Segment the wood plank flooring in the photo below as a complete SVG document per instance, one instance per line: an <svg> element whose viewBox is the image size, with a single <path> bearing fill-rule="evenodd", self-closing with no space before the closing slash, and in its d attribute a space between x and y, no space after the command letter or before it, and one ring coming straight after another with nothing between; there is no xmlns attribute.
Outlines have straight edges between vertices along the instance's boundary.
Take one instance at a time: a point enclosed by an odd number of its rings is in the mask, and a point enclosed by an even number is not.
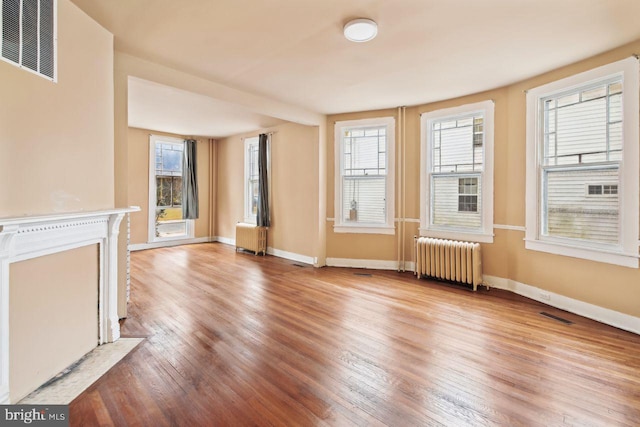
<svg viewBox="0 0 640 427"><path fill-rule="evenodd" d="M506 292L484 289L476 293L449 285L417 279L410 273L367 271L371 276L356 275L364 270L300 267L287 260L235 252L233 247L220 244L200 244L132 253L132 293L128 318L122 324L122 336L147 337L143 343L69 405L72 426L243 426L247 425L302 426L320 425L341 426L440 426L640 426L640 337ZM571 321L571 326L540 315L541 310Z"/></svg>

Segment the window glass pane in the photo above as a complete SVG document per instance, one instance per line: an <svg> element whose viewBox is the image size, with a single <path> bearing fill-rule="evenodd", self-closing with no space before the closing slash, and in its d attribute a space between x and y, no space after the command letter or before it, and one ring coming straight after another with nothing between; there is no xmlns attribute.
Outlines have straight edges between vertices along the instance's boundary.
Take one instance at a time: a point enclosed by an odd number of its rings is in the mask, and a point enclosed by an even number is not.
<svg viewBox="0 0 640 427"><path fill-rule="evenodd" d="M440 122L442 130L433 132L431 136L433 144L432 148L433 156L433 163L432 172L465 172L482 170L482 148L484 136L483 129L483 119L480 115L479 117L467 117L454 120L450 119L446 119Z"/></svg>
<svg viewBox="0 0 640 427"><path fill-rule="evenodd" d="M382 175L386 175L386 132L381 132L385 127L372 127L360 129L356 132L351 130L351 136L344 139L343 158L343 174L346 176L361 176Z"/></svg>
<svg viewBox="0 0 640 427"><path fill-rule="evenodd" d="M259 181L256 179L252 179L249 183L250 205L250 213L253 215L257 215L258 200L259 194Z"/></svg>
<svg viewBox="0 0 640 427"><path fill-rule="evenodd" d="M562 165L583 164L612 161L619 156L613 154L622 148L622 94L607 95L607 90L618 90L617 83L612 84L605 84L584 90L577 89L574 94L564 95L557 99L557 108L550 109L554 104L553 100L544 101L545 112L544 119L544 133L545 141L543 165Z"/></svg>
<svg viewBox="0 0 640 427"><path fill-rule="evenodd" d="M171 193L172 189L170 177L156 177L156 186L157 196L156 205L160 207L164 207L171 206L171 200L172 196Z"/></svg>
<svg viewBox="0 0 640 427"><path fill-rule="evenodd" d="M609 93L611 94L622 93L622 84L621 82L617 82L609 85Z"/></svg>
<svg viewBox="0 0 640 427"><path fill-rule="evenodd" d="M471 117L467 118L464 118L457 121L457 127L461 127L472 126L473 124L473 118Z"/></svg>
<svg viewBox="0 0 640 427"><path fill-rule="evenodd" d="M604 85L603 86L588 90L582 92L581 97L581 101L585 101L606 96L607 92L607 87L608 86Z"/></svg>
<svg viewBox="0 0 640 427"><path fill-rule="evenodd" d="M156 174L166 176L182 176L183 149L183 144L161 143L156 144L155 152Z"/></svg>
<svg viewBox="0 0 640 427"><path fill-rule="evenodd" d="M557 107L562 107L574 104L579 102L579 93L574 93L557 99Z"/></svg>
<svg viewBox="0 0 640 427"><path fill-rule="evenodd" d="M545 110L551 110L556 108L556 103L555 99L553 99L545 101Z"/></svg>
<svg viewBox="0 0 640 427"><path fill-rule="evenodd" d="M156 224L156 236L165 238L176 237L182 236L187 234L186 221L164 221Z"/></svg>
<svg viewBox="0 0 640 427"><path fill-rule="evenodd" d="M597 99L573 105L558 109L557 144L557 155L566 157L571 155L574 163L581 163L584 159L579 158L581 154L585 153L606 151L606 103L604 99Z"/></svg>
<svg viewBox="0 0 640 427"><path fill-rule="evenodd" d="M481 193L481 181L480 177L459 178L458 176L444 176L432 175L432 225L439 226L445 226L460 229L477 229L481 227L482 223L481 210L481 198L477 196Z"/></svg>
<svg viewBox="0 0 640 427"><path fill-rule="evenodd" d="M381 224L386 223L386 177L381 177L374 176L370 177L347 177L343 178L343 217L346 222L376 223Z"/></svg>
<svg viewBox="0 0 640 427"><path fill-rule="evenodd" d="M182 203L182 177L172 177L172 206L177 207L181 207Z"/></svg>
<svg viewBox="0 0 640 427"><path fill-rule="evenodd" d="M588 194L591 195L597 195L602 194L602 185L588 185Z"/></svg>
<svg viewBox="0 0 640 427"><path fill-rule="evenodd" d="M442 121L441 124L441 129L445 129L454 128L456 127L457 121L455 120L449 120L447 121Z"/></svg>
<svg viewBox="0 0 640 427"><path fill-rule="evenodd" d="M619 203L617 192L613 193L612 186L617 186L618 176L618 169L585 169L579 170L560 171L544 170L543 192L546 197L546 211L543 215L547 222L543 224L543 235L581 239L604 243L617 243L618 239L619 215L618 216ZM603 195L603 185L607 185L610 194Z"/></svg>
<svg viewBox="0 0 640 427"><path fill-rule="evenodd" d="M610 96L609 101L609 122L618 122L622 121L622 94L618 94Z"/></svg>
<svg viewBox="0 0 640 427"><path fill-rule="evenodd" d="M163 150L162 167L164 172L181 172L182 168L182 153L177 151L169 150Z"/></svg>

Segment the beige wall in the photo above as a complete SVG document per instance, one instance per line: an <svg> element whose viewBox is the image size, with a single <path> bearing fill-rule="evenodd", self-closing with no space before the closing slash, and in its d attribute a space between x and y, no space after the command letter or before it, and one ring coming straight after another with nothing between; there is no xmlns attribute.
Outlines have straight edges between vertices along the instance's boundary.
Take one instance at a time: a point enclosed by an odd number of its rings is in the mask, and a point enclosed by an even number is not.
<svg viewBox="0 0 640 427"><path fill-rule="evenodd" d="M0 216L31 215L83 210L88 211L114 207L113 82L113 36L67 0L59 0L58 5L58 82L54 83L0 60L0 90L3 106L0 110L0 190ZM96 249L89 250L90 256L84 249L60 253L41 262L36 260L15 264L11 269L10 301L11 331L11 386L12 398L23 394L42 380L55 374L97 344L96 297L78 291L98 292ZM48 307L48 302L64 304L64 310L53 315ZM26 354L34 344L38 353ZM68 333L61 332L63 326L70 329ZM34 326L33 320L41 322L38 327Z"/></svg>
<svg viewBox="0 0 640 427"><path fill-rule="evenodd" d="M113 163L113 57L112 36L67 0L58 2L58 82L54 83L0 60L0 90L3 106L0 110L0 181L11 185L0 185L0 216L20 215L111 208L114 202Z"/></svg>
<svg viewBox="0 0 640 427"><path fill-rule="evenodd" d="M608 63L622 59L640 51L640 40L599 56L508 87L455 99L406 109L406 156L404 169L401 160L397 161L397 192L400 178L405 173L406 186L404 196L406 201L405 218L416 220L420 218L419 206L420 194L420 113L491 99L495 101L494 180L494 224L525 227L525 90ZM524 249L524 232L495 229L494 244L483 244L483 260L485 274L510 279L575 299L634 316L640 316L640 287L640 270L532 251ZM327 221L327 257L394 261L398 260L398 230L395 236L377 235L337 234L333 232L333 222ZM398 117L398 110L382 110L328 116L327 123L327 217L334 218L334 123L338 121L387 116ZM413 235L418 234L418 223L406 223L405 238L406 260L413 261L411 244ZM400 212L397 204L396 215Z"/></svg>
<svg viewBox="0 0 640 427"><path fill-rule="evenodd" d="M128 205L141 207L141 211L131 215L131 244L149 243L148 231L149 219L149 156L150 150L149 135L168 136L181 139L186 139L191 137L134 128L129 128L128 135L128 152L127 156L128 168L127 172L128 180L127 187ZM197 145L197 161L199 205L199 217L195 222L195 238L210 236L209 226L210 186L209 178L210 158L210 144L207 139L199 138Z"/></svg>
<svg viewBox="0 0 640 427"><path fill-rule="evenodd" d="M640 270L539 252L524 249L523 233L515 231L501 231L508 236L508 278L586 302L635 316L640 318L640 287ZM507 163L501 167L507 168L508 181L506 190L508 202L506 210L508 224L524 226L525 212L524 192L525 178L525 90L602 65L626 58L640 51L640 40L590 59L508 87L508 125L503 139L509 141Z"/></svg>
<svg viewBox="0 0 640 427"><path fill-rule="evenodd" d="M10 328L10 394L12 402L16 402L74 362L97 345L98 339L97 309L98 297L98 253L97 244L64 252L10 264L10 302L11 306L9 322ZM68 265L69 258L73 259L74 267Z"/></svg>
<svg viewBox="0 0 640 427"><path fill-rule="evenodd" d="M268 233L268 246L275 249L309 257L318 256L315 252L318 236L319 171L318 160L319 140L318 127L288 123L266 131L273 132L271 146L271 216L272 224ZM217 145L217 217L215 222L217 236L235 239L235 224L244 220L244 137L257 136L260 132L256 132L220 139Z"/></svg>

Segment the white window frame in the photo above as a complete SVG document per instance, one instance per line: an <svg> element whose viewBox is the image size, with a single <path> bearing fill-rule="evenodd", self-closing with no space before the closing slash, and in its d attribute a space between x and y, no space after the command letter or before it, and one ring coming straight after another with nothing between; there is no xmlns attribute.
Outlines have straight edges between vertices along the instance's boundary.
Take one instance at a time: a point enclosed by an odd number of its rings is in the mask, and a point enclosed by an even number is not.
<svg viewBox="0 0 640 427"><path fill-rule="evenodd" d="M640 89L638 59L631 57L534 88L527 91L526 130L526 221L525 244L526 249L602 262L634 268L638 268L639 155L639 133ZM579 88L615 76L621 76L623 80L623 156L619 169L619 181L618 190L620 198L619 212L620 224L620 245L599 244L591 241L546 236L542 236L541 187L541 159L544 140L541 134L542 118L540 107L542 99L566 91Z"/></svg>
<svg viewBox="0 0 640 427"><path fill-rule="evenodd" d="M493 229L493 191L494 147L494 104L492 100L478 102L421 114L421 145L420 220L420 236L486 243L492 243L494 238ZM481 218L481 229L476 232L452 227L438 226L431 225L431 178L433 166L432 151L433 142L430 130L434 121L469 115L482 112L484 129L483 160L483 169L480 173L482 184L482 190L478 195L482 205ZM460 177L466 177L461 173Z"/></svg>
<svg viewBox="0 0 640 427"><path fill-rule="evenodd" d="M377 118L335 122L335 190L334 211L335 215L334 232L339 233L382 234L395 234L395 134L395 117L381 117ZM347 222L343 216L343 188L342 183L344 152L344 148L342 136L346 128L386 126L386 199L386 216L384 224L358 222L354 223Z"/></svg>
<svg viewBox="0 0 640 427"><path fill-rule="evenodd" d="M57 37L58 9L57 0L52 0L53 16L52 15L53 22L52 45L53 76L50 77L36 70L33 70L23 64L22 55L22 41L21 39L18 46L19 50L19 57L18 62L15 62L2 56L3 38L1 34L0 35L0 60L13 65L19 68L53 82L53 83L57 83L57 68L58 63L57 56ZM40 46L40 20L41 16L38 12L38 46ZM1 4L0 7L0 32L2 31L2 15ZM20 9L20 19L22 22L22 0L21 0L19 5ZM38 64L40 64L40 56L41 54L40 47L38 47ZM40 3L38 0L38 9L40 12ZM22 38L22 29L19 34Z"/></svg>
<svg viewBox="0 0 640 427"><path fill-rule="evenodd" d="M249 183L250 160L249 151L252 146L259 147L259 136L246 138L244 140L244 210L244 223L256 224L257 220L256 215L251 212L251 197Z"/></svg>
<svg viewBox="0 0 640 427"><path fill-rule="evenodd" d="M178 138L154 135L150 135L149 140L149 193L148 216L148 243L181 240L194 237L194 233L195 229L194 220L183 220L186 224L185 228L186 232L184 234L167 237L156 236L156 220L155 216L156 208L156 190L155 147L157 143L162 142L184 145L184 140Z"/></svg>

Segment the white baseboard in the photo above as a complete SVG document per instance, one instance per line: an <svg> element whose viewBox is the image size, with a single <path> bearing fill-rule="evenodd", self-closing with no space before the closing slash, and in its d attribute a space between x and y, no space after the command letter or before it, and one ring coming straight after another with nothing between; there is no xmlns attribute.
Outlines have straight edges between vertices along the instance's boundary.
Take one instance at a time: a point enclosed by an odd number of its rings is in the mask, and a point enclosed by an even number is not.
<svg viewBox="0 0 640 427"><path fill-rule="evenodd" d="M267 247L267 254L286 259L307 264L314 265L317 260L313 257L294 253L282 250L276 249L272 247ZM233 246L235 246L235 239L219 236L212 238L212 241L215 241Z"/></svg>
<svg viewBox="0 0 640 427"><path fill-rule="evenodd" d="M343 258L326 258L326 265L332 267L361 268L367 269L388 270L397 271L399 266L398 261L382 260L349 259ZM405 261L405 271L414 271L415 262Z"/></svg>
<svg viewBox="0 0 640 427"><path fill-rule="evenodd" d="M212 241L214 241L229 245L235 246L235 239L231 238L224 237L220 236L215 236Z"/></svg>
<svg viewBox="0 0 640 427"><path fill-rule="evenodd" d="M158 248L175 246L189 244L206 243L210 242L215 241L215 238L207 237L201 237L199 238L181 239L164 241L147 243L135 244L130 244L128 248L132 251L135 251Z"/></svg>
<svg viewBox="0 0 640 427"><path fill-rule="evenodd" d="M512 280L493 276L484 275L485 282L492 287L508 290L515 293L554 307L595 320L599 322L638 334L640 334L640 318L629 315L581 301Z"/></svg>
<svg viewBox="0 0 640 427"><path fill-rule="evenodd" d="M277 249L268 246L267 250L267 254L286 259L307 264L313 265L317 263L317 258L309 256L294 253Z"/></svg>

